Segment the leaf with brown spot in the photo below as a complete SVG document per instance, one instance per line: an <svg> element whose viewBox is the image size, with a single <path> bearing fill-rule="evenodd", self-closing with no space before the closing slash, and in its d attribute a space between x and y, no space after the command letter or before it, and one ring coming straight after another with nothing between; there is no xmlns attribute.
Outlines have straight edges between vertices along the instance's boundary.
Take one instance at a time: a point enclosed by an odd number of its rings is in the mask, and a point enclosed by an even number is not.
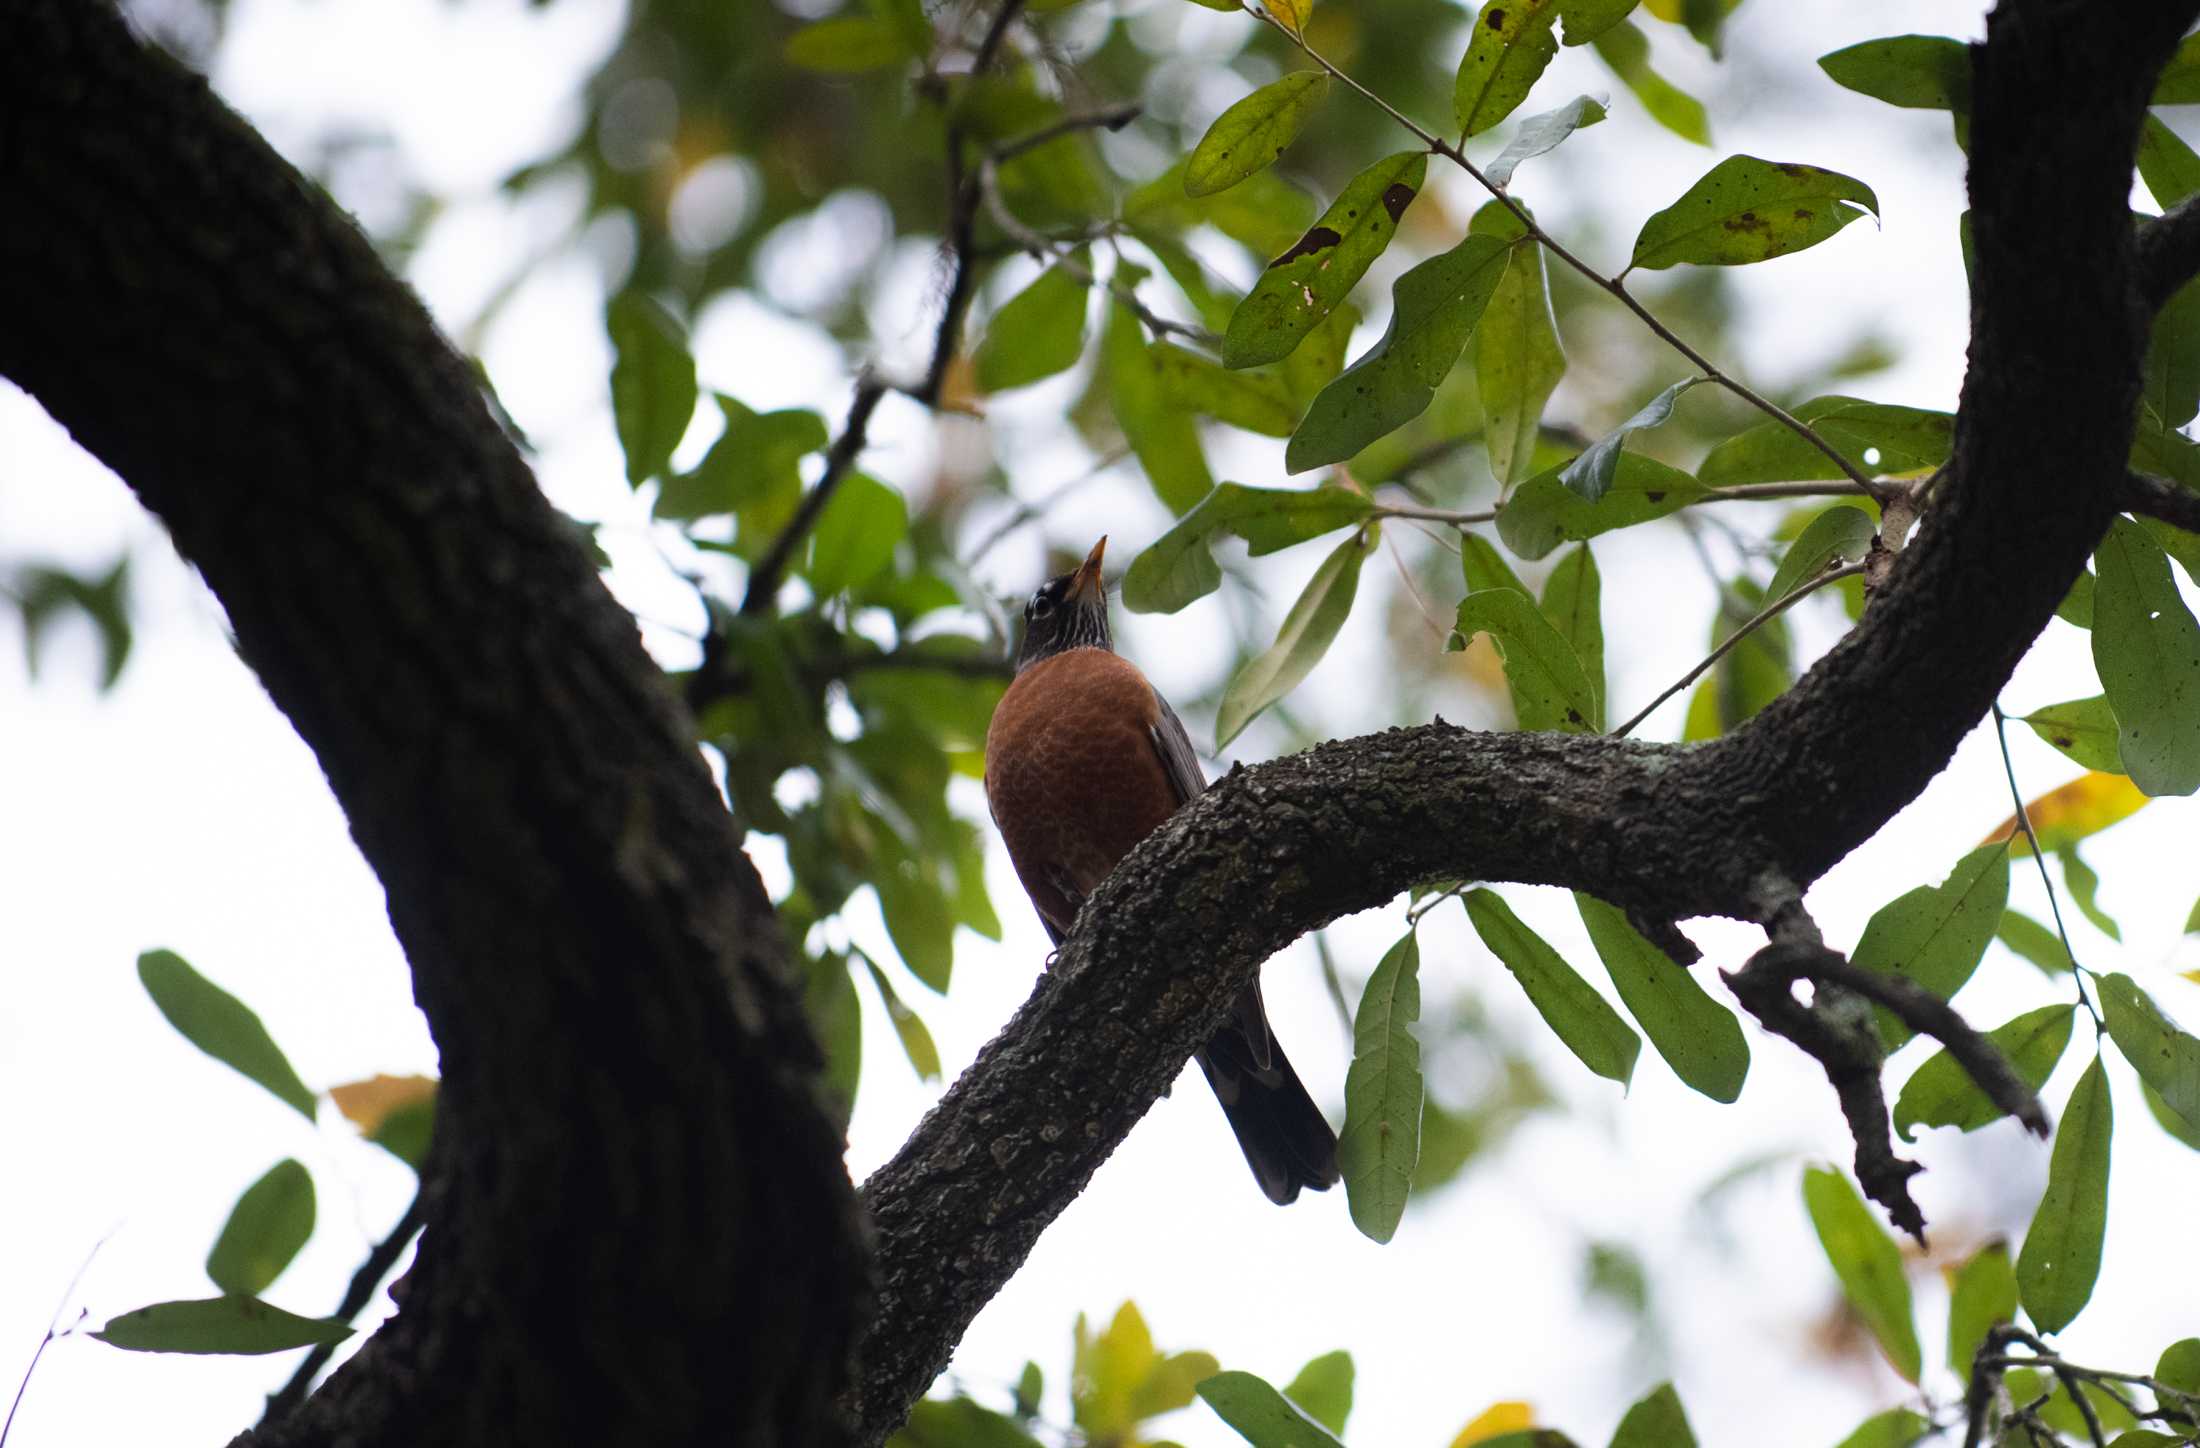
<svg viewBox="0 0 2200 1448"><path fill-rule="evenodd" d="M1456 74L1454 100L1455 118L1464 136L1478 135L1499 123L1520 106L1559 48L1554 29L1560 7L1556 0L1514 0L1486 7L1474 27L1471 42Z"/></svg>
<svg viewBox="0 0 2200 1448"><path fill-rule="evenodd" d="M1868 211L1876 216L1878 203L1870 187L1855 178L1801 163L1779 163L1739 154L1719 162L1673 204L1649 218L1638 235L1629 269L1661 269L1679 264L1734 265L1758 262L1817 245Z"/></svg>
<svg viewBox="0 0 2200 1448"><path fill-rule="evenodd" d="M1222 347L1224 366L1236 369L1281 360L1341 303L1396 233L1399 217L1426 177L1427 152L1409 151L1385 157L1356 176L1301 240L1273 262L1232 314ZM1393 193L1403 190L1404 199L1393 204Z"/></svg>

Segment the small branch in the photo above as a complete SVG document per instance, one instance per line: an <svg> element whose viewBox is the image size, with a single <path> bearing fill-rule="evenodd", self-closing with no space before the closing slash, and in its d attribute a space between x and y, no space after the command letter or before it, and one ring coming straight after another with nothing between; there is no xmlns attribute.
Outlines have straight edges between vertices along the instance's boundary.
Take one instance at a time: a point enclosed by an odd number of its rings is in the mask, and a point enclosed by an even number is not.
<svg viewBox="0 0 2200 1448"><path fill-rule="evenodd" d="M27 1365L4 1422L0 1422L0 1448L4 1447L29 1384L47 1348L60 1337L74 1331L84 1320L86 1313L80 1309L75 1323L64 1329L61 1322L85 1275L116 1229L111 1227L92 1246L66 1285L51 1317L45 1333Z"/></svg>
<svg viewBox="0 0 2200 1448"><path fill-rule="evenodd" d="M2124 478L2122 504L2123 510L2153 518L2188 531L2200 532L2200 493L2166 479L2134 472Z"/></svg>
<svg viewBox="0 0 2200 1448"><path fill-rule="evenodd" d="M1761 501L1834 496L1869 496L1869 490L1850 480L1824 480L1816 481L1777 481L1712 489L1702 497L1692 500L1688 507L1714 502ZM1456 511L1411 504L1379 505L1374 516L1433 522L1461 528L1495 521L1502 508ZM1410 461L1409 467L1418 467L1477 438L1460 438L1434 444ZM1903 488L1898 484L1882 489L1899 496ZM1399 481L1405 470L1397 477L1384 480L1386 484L1404 485Z"/></svg>
<svg viewBox="0 0 2200 1448"><path fill-rule="evenodd" d="M2017 784L2007 738L2005 714L1997 700L1991 709L2016 819L2027 843L2049 901L2057 933L2069 963L2079 1002L2093 1018L2097 1033L2105 1028L2101 1015L2084 988L2083 969L2076 960L2061 913L2058 895L2045 867L2043 852L2029 817L2027 805Z"/></svg>
<svg viewBox="0 0 2200 1448"><path fill-rule="evenodd" d="M2133 284L2150 310L2159 310L2176 290L2200 272L2200 195L2179 203L2139 232L2135 245Z"/></svg>
<svg viewBox="0 0 2200 1448"><path fill-rule="evenodd" d="M981 539L959 563L966 573L975 570L977 564L1006 537L1023 526L1041 517L1059 501L1098 478L1130 456L1132 450L1126 445L1112 449L1098 459L1083 473L1060 485L1035 501L1018 503L1016 508Z"/></svg>
<svg viewBox="0 0 2200 1448"><path fill-rule="evenodd" d="M1092 112L1068 115L1053 123L1018 139L1004 143L992 151L991 158L996 164L1005 162L1065 135L1087 130L1104 129L1113 132L1127 125L1142 113L1142 106L1132 101Z"/></svg>
<svg viewBox="0 0 2200 1448"><path fill-rule="evenodd" d="M1666 702L1692 684L1748 636L1806 596L1834 582L1864 573L1865 566L1859 562L1826 572L1801 584L1782 598L1766 606L1740 626L1682 678L1662 692L1634 716L1612 732L1612 737L1623 738Z"/></svg>
<svg viewBox="0 0 2200 1448"><path fill-rule="evenodd" d="M391 1232L373 1247L351 1280L334 1316L348 1324L366 1308L376 1289L423 1226L425 1216L418 1192ZM285 1385L270 1397L258 1427L265 1429L287 1416L305 1400L317 1375L332 1356L338 1344L324 1343L315 1346Z"/></svg>
<svg viewBox="0 0 2200 1448"><path fill-rule="evenodd" d="M1897 1015L1913 1031L1939 1040L1998 1109L2020 1120L2034 1135L2045 1138L2050 1125L2035 1092L2020 1078L1993 1042L1973 1028L1947 1001L1904 976L1866 970L1828 950L1826 959L1811 972L1812 979L1835 984L1868 998Z"/></svg>
<svg viewBox="0 0 2200 1448"><path fill-rule="evenodd" d="M869 373L859 378L846 423L827 453L825 470L751 573L739 612L752 617L770 611L794 553L806 537L866 443L870 417L889 387L885 382Z"/></svg>

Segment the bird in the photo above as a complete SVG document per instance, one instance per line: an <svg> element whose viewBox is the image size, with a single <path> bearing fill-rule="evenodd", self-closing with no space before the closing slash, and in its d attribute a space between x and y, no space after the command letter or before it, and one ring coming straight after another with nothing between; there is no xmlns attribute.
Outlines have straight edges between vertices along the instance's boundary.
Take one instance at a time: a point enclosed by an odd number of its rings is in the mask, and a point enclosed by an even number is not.
<svg viewBox="0 0 2200 1448"><path fill-rule="evenodd" d="M985 748L985 784L989 808L1021 882L1055 945L1062 943L1082 906L1126 854L1208 784L1188 735L1176 713L1138 669L1113 649L1102 563L1107 538L1103 536L1076 570L1047 579L1026 604L1012 679L990 719ZM1279 1206L1296 1200L1302 1189L1324 1190L1338 1181L1337 1138L1271 1032L1257 977L1237 999L1226 1022L1194 1056L1219 1102L1262 1192Z"/></svg>

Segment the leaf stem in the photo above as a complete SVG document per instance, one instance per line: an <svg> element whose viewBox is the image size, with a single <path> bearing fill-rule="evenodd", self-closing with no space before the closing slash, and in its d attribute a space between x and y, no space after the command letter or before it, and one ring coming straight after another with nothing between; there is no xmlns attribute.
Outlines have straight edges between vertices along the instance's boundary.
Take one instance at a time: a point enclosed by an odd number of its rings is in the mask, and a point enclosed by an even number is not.
<svg viewBox="0 0 2200 1448"><path fill-rule="evenodd" d="M2045 867L2044 856L2015 776L2006 731L2006 716L1997 699L1991 709L2015 814L2022 833L2029 846L2049 901L2057 933L2069 962L2079 1002L2086 1008L2096 1027L2097 1034L2105 1028L2101 1015L2084 988L2084 969L2077 961L2067 934L2056 891Z"/></svg>

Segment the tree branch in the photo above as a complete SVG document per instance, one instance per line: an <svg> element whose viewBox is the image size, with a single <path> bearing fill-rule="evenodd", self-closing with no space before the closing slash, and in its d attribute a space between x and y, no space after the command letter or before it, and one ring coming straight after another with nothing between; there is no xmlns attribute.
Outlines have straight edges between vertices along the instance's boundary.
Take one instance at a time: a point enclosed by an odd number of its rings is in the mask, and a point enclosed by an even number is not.
<svg viewBox="0 0 2200 1448"><path fill-rule="evenodd" d="M374 1292L423 1227L423 1215L420 1196L417 1192L398 1222L372 1249L354 1274L333 1317L349 1324L367 1307ZM270 1395L259 1425L263 1429L286 1417L303 1402L316 1377L335 1352L338 1343L328 1342L315 1345L280 1391Z"/></svg>
<svg viewBox="0 0 2200 1448"><path fill-rule="evenodd" d="M2174 482L2147 474L2132 472L2124 478L2121 502L2123 510L2153 518L2184 530L2200 532L2200 493Z"/></svg>
<svg viewBox="0 0 2200 1448"><path fill-rule="evenodd" d="M2150 311L2158 310L2176 290L2200 272L2200 196L2187 198L2139 231L2135 272L2138 293Z"/></svg>

